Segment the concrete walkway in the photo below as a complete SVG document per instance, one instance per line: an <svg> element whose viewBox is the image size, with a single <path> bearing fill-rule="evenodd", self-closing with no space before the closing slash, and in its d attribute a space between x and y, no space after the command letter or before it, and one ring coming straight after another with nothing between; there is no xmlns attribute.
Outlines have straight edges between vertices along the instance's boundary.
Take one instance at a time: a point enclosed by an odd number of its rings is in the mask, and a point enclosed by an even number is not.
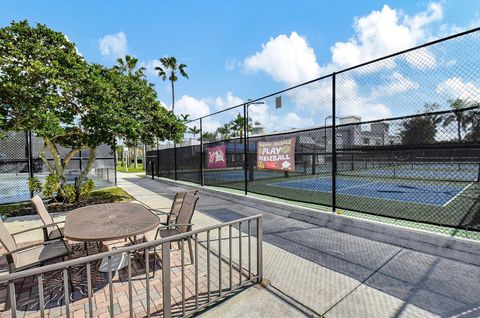
<svg viewBox="0 0 480 318"><path fill-rule="evenodd" d="M264 276L271 281L271 289L278 290L276 298L282 294L289 303L294 302L316 314L328 317L443 317L447 316L480 317L480 267L448 258L440 257L352 235L288 218L285 210L273 208L253 198L248 205L229 196L200 190L200 199L193 223L200 227L217 222L223 222L260 213L264 215ZM169 202L165 198L172 199L175 193L190 188L185 185L120 174L119 185L137 199L153 207L169 209ZM223 305L237 308L243 302L246 309L253 308L245 297L235 297ZM282 313L280 308L278 313L272 312L272 316ZM274 310L283 306L270 306ZM267 299L264 306L269 307ZM272 298L265 293L266 299Z"/></svg>
<svg viewBox="0 0 480 318"><path fill-rule="evenodd" d="M193 221L196 228L262 213L264 218L264 277L272 283L266 287L257 286L248 290L205 313L205 317L313 317L318 316L335 317L480 317L480 267L448 258L431 255L330 229L290 218L288 213L289 207L276 208L252 197L247 200L243 197L236 199L230 195L200 190L200 198ZM138 200L151 207L168 211L175 193L187 190L189 186L145 178L135 175L118 173L118 185ZM33 217L20 221L11 219L7 223L9 230L29 227L39 222Z"/></svg>

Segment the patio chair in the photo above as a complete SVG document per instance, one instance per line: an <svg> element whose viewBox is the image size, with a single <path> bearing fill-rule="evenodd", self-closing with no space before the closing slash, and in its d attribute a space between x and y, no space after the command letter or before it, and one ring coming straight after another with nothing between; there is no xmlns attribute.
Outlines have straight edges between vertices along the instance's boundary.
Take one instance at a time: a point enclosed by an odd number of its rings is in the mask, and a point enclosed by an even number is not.
<svg viewBox="0 0 480 318"><path fill-rule="evenodd" d="M176 218L181 208L183 200L184 200L186 194L188 193L196 196L198 192L198 190L194 190L192 191L184 192L180 192L176 193L173 201L171 207L170 212L164 212L157 209L152 209L151 211L160 216L161 215L167 215L167 217L166 221L161 222L162 225L167 225L173 223L175 223Z"/></svg>
<svg viewBox="0 0 480 318"><path fill-rule="evenodd" d="M144 241L153 241L161 238L165 238L179 234L190 232L192 229L191 219L192 219L196 204L199 198L198 196L193 195L189 193L186 193L183 200L181 207L177 216L176 217L176 223L171 223L167 225L161 226L155 230L149 232L144 235ZM192 247L191 236L186 238L188 244L190 260L193 265L194 262L193 249ZM153 276L155 276L156 266L156 246L153 249L153 259L154 263L153 270ZM176 241L180 250L180 242L182 239Z"/></svg>
<svg viewBox="0 0 480 318"><path fill-rule="evenodd" d="M45 226L43 227L44 239L46 241L52 240L59 239L64 237L63 227L58 226L66 221L55 222L51 215L47 210L44 204L42 199L36 194L31 200L31 201L35 207L37 212Z"/></svg>
<svg viewBox="0 0 480 318"><path fill-rule="evenodd" d="M45 242L36 243L23 247L18 247L14 236L41 228L45 228L45 225L40 227L29 229L12 234L9 233L4 223L0 219L0 242L6 251L6 252L0 255L6 257L8 265L9 272L12 273L25 270L37 266L42 265L46 262L57 258L69 256L71 252L66 242L62 239ZM10 298L7 289L6 304L6 309L10 308Z"/></svg>

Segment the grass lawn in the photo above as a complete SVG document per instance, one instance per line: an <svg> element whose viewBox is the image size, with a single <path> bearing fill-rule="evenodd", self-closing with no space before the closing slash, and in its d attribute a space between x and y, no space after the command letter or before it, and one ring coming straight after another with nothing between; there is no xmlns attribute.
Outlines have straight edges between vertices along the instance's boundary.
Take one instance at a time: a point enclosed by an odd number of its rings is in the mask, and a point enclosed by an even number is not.
<svg viewBox="0 0 480 318"><path fill-rule="evenodd" d="M100 190L93 191L90 197L78 203L67 204L58 203L52 200L44 202L49 212L57 212L68 211L80 207L95 204L118 202L126 202L131 201L134 199L121 188L109 188ZM30 202L16 204L0 205L0 215L10 217L10 216L33 215L37 213Z"/></svg>
<svg viewBox="0 0 480 318"><path fill-rule="evenodd" d="M118 172L129 173L133 173L144 172L143 168L143 164L138 164L138 168L134 168L132 164L128 169L128 171L126 171L126 167L121 165L122 164L118 164L117 166L117 170Z"/></svg>

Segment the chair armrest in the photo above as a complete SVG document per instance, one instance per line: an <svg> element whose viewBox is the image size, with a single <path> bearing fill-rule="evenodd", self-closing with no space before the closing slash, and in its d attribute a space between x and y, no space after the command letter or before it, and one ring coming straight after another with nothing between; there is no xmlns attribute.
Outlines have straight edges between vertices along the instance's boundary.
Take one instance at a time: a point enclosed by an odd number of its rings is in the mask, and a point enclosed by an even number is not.
<svg viewBox="0 0 480 318"><path fill-rule="evenodd" d="M15 249L15 250L8 252L2 254L1 256L7 256L16 253L33 248L39 246L47 245L51 243L39 242L30 245ZM53 242L55 241L51 241L49 242Z"/></svg>
<svg viewBox="0 0 480 318"><path fill-rule="evenodd" d="M170 223L172 224L161 226L159 226L159 229L163 228L167 228L181 226L194 226L194 224L186 223L188 224L184 224Z"/></svg>
<svg viewBox="0 0 480 318"><path fill-rule="evenodd" d="M35 230L43 229L46 228L51 227L55 227L59 228L58 225L59 224L65 223L65 221L58 221L60 222L55 222L47 225L43 225L28 229L17 232L10 234L13 236L29 232Z"/></svg>
<svg viewBox="0 0 480 318"><path fill-rule="evenodd" d="M149 209L151 212L158 215L158 214L162 215L166 215L170 214L170 212L166 212L156 209Z"/></svg>

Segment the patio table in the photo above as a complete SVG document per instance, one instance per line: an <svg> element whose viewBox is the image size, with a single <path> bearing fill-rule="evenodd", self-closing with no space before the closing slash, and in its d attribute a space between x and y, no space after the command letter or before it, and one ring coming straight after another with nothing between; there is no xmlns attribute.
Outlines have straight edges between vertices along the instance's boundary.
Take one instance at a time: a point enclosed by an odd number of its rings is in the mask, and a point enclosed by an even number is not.
<svg viewBox="0 0 480 318"><path fill-rule="evenodd" d="M73 210L67 214L65 221L64 234L66 238L73 241L86 242L97 242L103 245L103 242L131 238L148 232L156 228L160 225L160 219L145 207L135 203L118 202L116 203L100 204L83 207ZM124 257L112 259L112 269L117 270L126 266L128 260ZM103 259L99 269L104 272L108 260Z"/></svg>

